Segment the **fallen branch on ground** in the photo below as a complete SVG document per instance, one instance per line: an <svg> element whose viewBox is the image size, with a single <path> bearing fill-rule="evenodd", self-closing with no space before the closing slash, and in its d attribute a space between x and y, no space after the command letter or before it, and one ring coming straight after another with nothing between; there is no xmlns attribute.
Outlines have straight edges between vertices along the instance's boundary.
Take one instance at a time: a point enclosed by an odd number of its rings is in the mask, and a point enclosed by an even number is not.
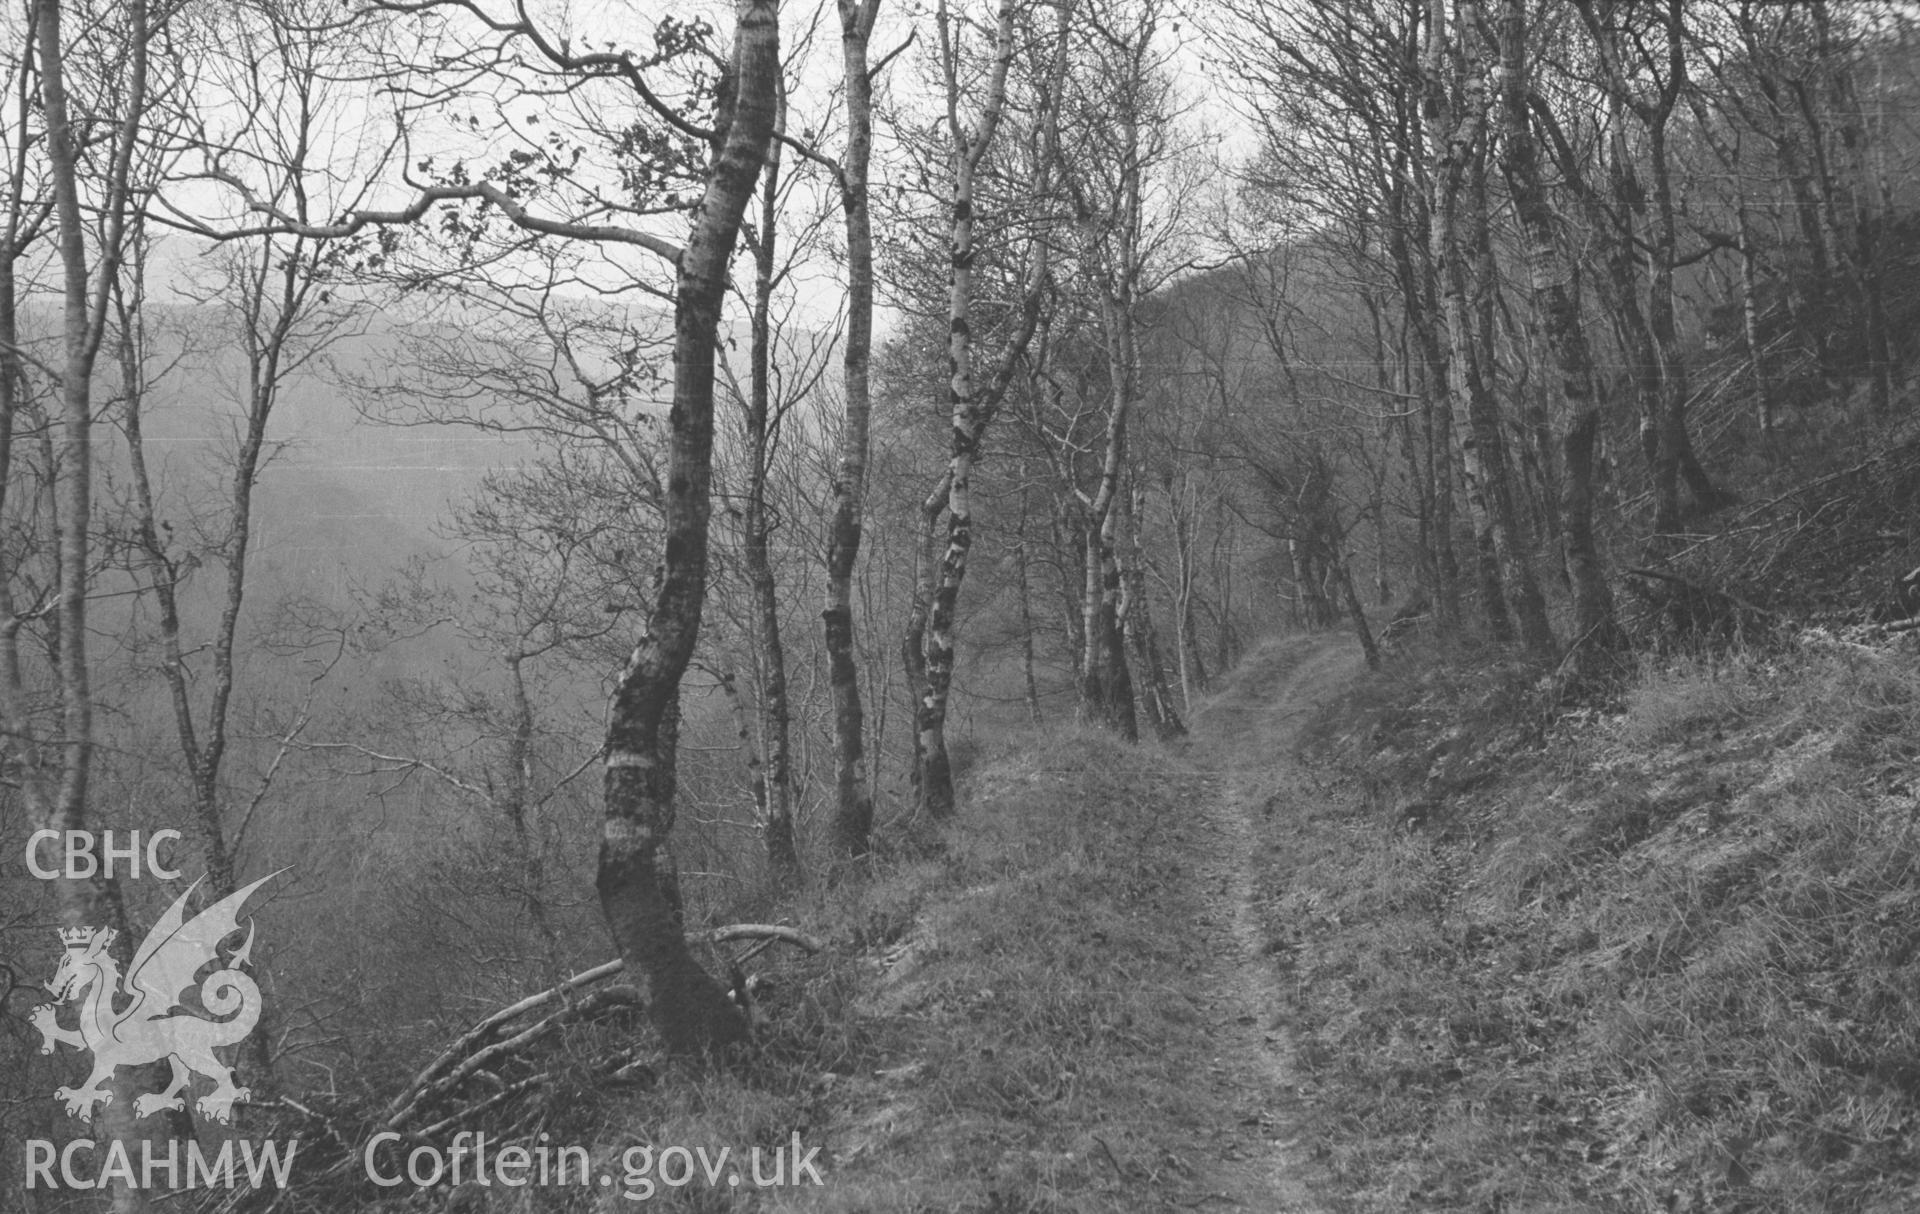
<svg viewBox="0 0 1920 1214"><path fill-rule="evenodd" d="M583 971L544 991L529 996L486 1016L452 1043L409 1083L389 1105L384 1126L398 1132L436 1099L452 1094L461 1084L480 1075L493 1075L487 1068L568 1023L588 1018L615 1007L642 1007L639 991L629 986L608 988L576 1001L573 994L624 971L624 961L616 959ZM749 955L775 943L788 943L812 953L825 949L823 940L785 925L742 923L722 926L700 934L704 940L717 944L743 940L757 941ZM565 1006L530 1025L513 1030L513 1023L558 1001ZM448 1124L454 1118L443 1118L436 1126ZM502 1097L494 1096L488 1103L497 1103Z"/></svg>
<svg viewBox="0 0 1920 1214"><path fill-rule="evenodd" d="M504 1059L568 1023L587 1019L611 1008L644 1006L639 991L632 986L617 986L598 991L577 1003L564 1007L513 1035L486 1046L444 1068L440 1064L455 1057L444 1053L432 1069L442 1069L444 1073L427 1084L413 1088L402 1106L390 1114L386 1123L388 1129L401 1130L417 1111L434 1098L452 1093L459 1085L477 1074L493 1074L485 1070L490 1064Z"/></svg>

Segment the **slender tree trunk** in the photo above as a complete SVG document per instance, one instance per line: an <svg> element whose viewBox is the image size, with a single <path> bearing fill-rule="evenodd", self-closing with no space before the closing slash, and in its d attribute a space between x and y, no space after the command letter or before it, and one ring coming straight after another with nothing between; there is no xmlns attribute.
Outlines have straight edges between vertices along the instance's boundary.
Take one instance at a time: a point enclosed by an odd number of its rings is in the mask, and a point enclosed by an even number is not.
<svg viewBox="0 0 1920 1214"><path fill-rule="evenodd" d="M972 278L975 255L975 174L997 128L1005 100L1007 75L1013 51L1015 4L1002 0L997 16L995 53L979 125L967 129L959 119L960 87L948 8L943 0L936 12L946 77L952 194L949 269L948 411L952 420L946 491L948 518L947 546L930 597L923 643L926 689L918 711L923 767L920 790L923 808L936 819L952 816L955 802L945 738L946 712L954 664L958 590L965 576L973 538L972 471L989 416L988 407L977 392L972 320Z"/></svg>
<svg viewBox="0 0 1920 1214"><path fill-rule="evenodd" d="M1153 701L1157 689L1144 664L1130 671L1126 657L1135 626L1128 613L1136 598L1128 567L1132 517L1128 494L1122 487L1127 471L1129 427L1140 383L1138 336L1139 281L1144 269L1142 199L1148 165L1143 151L1141 124L1148 120L1143 92L1145 58L1152 33L1151 25L1114 37L1117 51L1125 58L1123 80L1109 121L1120 129L1111 167L1119 179L1113 198L1099 200L1100 213L1087 225L1086 244L1104 279L1101 317L1110 389L1106 441L1100 479L1089 507L1089 530L1098 534L1099 589L1100 655L1104 663L1104 703L1088 707L1130 742L1138 738L1136 678L1147 680L1145 691L1151 715L1160 720Z"/></svg>
<svg viewBox="0 0 1920 1214"><path fill-rule="evenodd" d="M1127 660L1125 637L1124 594L1119 548L1120 517L1124 509L1117 506L1108 511L1098 530L1094 551L1090 553L1098 575L1098 652L1105 694L1104 713L1100 720L1130 742L1138 740L1137 706L1132 673Z"/></svg>
<svg viewBox="0 0 1920 1214"><path fill-rule="evenodd" d="M1547 616L1544 599L1530 563L1525 536L1518 519L1507 444L1495 390L1495 362L1493 350L1495 276L1487 190L1488 165L1484 147L1472 162L1473 184L1470 193L1474 252L1474 288L1481 296L1477 374L1469 378L1470 423L1474 449L1484 481L1490 527L1489 534L1504 592L1517 622L1522 643L1531 655L1543 659L1553 654L1556 645Z"/></svg>
<svg viewBox="0 0 1920 1214"><path fill-rule="evenodd" d="M1392 193L1397 220L1389 227L1388 246L1405 313L1409 388L1420 392L1420 427L1417 439L1409 422L1407 454L1418 500L1423 555L1430 569L1431 590L1439 618L1451 628L1459 619L1458 570L1452 535L1452 488L1450 442L1447 435L1446 362L1439 333L1431 257L1417 263L1409 232L1416 229L1411 200L1414 195L1403 169Z"/></svg>
<svg viewBox="0 0 1920 1214"><path fill-rule="evenodd" d="M832 485L834 508L828 530L827 601L823 616L833 710L836 797L831 832L835 852L846 857L864 856L869 848L873 817L872 796L862 776L865 723L857 670L851 587L862 536L871 410L869 371L874 293L871 225L868 180L872 143L872 80L866 52L882 0L839 0L848 142L840 173L841 200L846 229L848 309L843 358L845 406L838 471Z"/></svg>
<svg viewBox="0 0 1920 1214"><path fill-rule="evenodd" d="M758 708L765 761L760 823L770 877L776 890L786 891L800 884L801 870L795 839L792 803L790 710L783 639L781 635L779 593L771 556L767 490L772 461L772 311L777 252L781 158L778 136L785 132L785 99L776 102L775 139L769 144L761 174L759 215L752 247L755 275L750 326L750 381L746 420L748 482L743 514L743 560L750 588L754 643L759 659Z"/></svg>
<svg viewBox="0 0 1920 1214"><path fill-rule="evenodd" d="M1431 254L1439 272L1443 314L1449 343L1448 384L1455 424L1462 431L1460 446L1469 507L1475 527L1489 627L1496 640L1510 635L1515 615L1528 652L1542 656L1554 646L1540 593L1515 534L1511 493L1497 411L1487 378L1492 368L1473 331L1466 290L1474 259L1489 241L1484 207L1486 63L1463 42L1479 35L1479 6L1469 0L1459 4L1457 37L1450 43L1443 20L1444 2L1434 0L1428 33L1429 107L1439 118L1434 148ZM1474 209L1463 217L1463 200ZM1447 82L1460 80L1457 93Z"/></svg>
<svg viewBox="0 0 1920 1214"><path fill-rule="evenodd" d="M1134 657L1134 665L1145 681L1145 703L1157 737L1163 741L1185 735L1187 731L1173 698L1146 590L1145 558L1140 541L1146 494L1136 487L1130 495L1132 508L1122 511L1126 534L1121 556L1124 596L1121 615L1127 641Z"/></svg>
<svg viewBox="0 0 1920 1214"><path fill-rule="evenodd" d="M509 825L521 871L521 904L545 946L545 954L555 986L566 976L557 969L562 961L560 936L553 923L545 894L547 879L541 844L528 813L534 808L533 777L535 713L525 678L526 655L515 650L504 655L509 678L509 726L499 807Z"/></svg>
<svg viewBox="0 0 1920 1214"><path fill-rule="evenodd" d="M1433 510L1432 480L1423 463L1419 433L1415 430L1412 418L1405 418L1402 439L1406 484L1415 506L1415 537L1417 553L1416 582L1417 591L1430 602L1437 602L1439 597L1438 565L1432 516ZM1419 408L1424 413L1430 406L1423 393Z"/></svg>
<svg viewBox="0 0 1920 1214"><path fill-rule="evenodd" d="M1448 338L1447 385L1451 425L1461 433L1459 445L1468 507L1473 526L1484 611L1490 633L1497 642L1512 638L1512 626L1494 556L1493 517L1482 452L1474 425L1476 399L1482 395L1467 300L1466 276L1458 224L1458 202L1467 162L1478 136L1463 126L1463 134L1451 135L1439 153L1445 158L1434 173L1437 196L1433 210L1433 259L1441 272L1442 312ZM1436 459L1451 458L1436 452Z"/></svg>
<svg viewBox="0 0 1920 1214"><path fill-rule="evenodd" d="M665 560L661 584L644 633L618 676L609 709L605 764L605 818L597 883L608 927L630 972L647 981L651 1017L668 1049L676 1053L698 1053L746 1036L746 1017L694 959L687 945L677 871L669 841L676 811L679 686L697 642L707 585L714 391L715 351L734 243L772 135L781 68L777 0L738 0L733 69L736 101L732 118L720 141L678 270L673 404L669 418L669 463L663 518Z"/></svg>
<svg viewBox="0 0 1920 1214"><path fill-rule="evenodd" d="M1163 488L1168 495L1170 517L1174 533L1177 569L1174 590L1175 643L1183 712L1192 716L1194 690L1206 687L1207 677L1205 664L1199 649L1194 604L1195 597L1196 559L1192 520L1186 504L1189 497L1190 477L1184 474L1177 483L1170 468L1163 474Z"/></svg>
<svg viewBox="0 0 1920 1214"><path fill-rule="evenodd" d="M1347 612L1367 665L1372 670L1380 667L1380 654L1352 578L1349 564L1336 545L1328 549Z"/></svg>
<svg viewBox="0 0 1920 1214"><path fill-rule="evenodd" d="M944 477L919 509L919 523L913 574L913 594L902 638L902 658L908 696L914 711L912 783L917 794L926 780L930 754L927 741L919 727L920 713L928 695L925 636L936 576L935 549L938 522L946 501L946 482Z"/></svg>
<svg viewBox="0 0 1920 1214"><path fill-rule="evenodd" d="M765 823L768 811L768 780L753 717L739 689L739 679L735 669L729 668L713 672L735 720L735 732L740 748L745 752L749 794L756 823ZM759 723L764 727L764 717Z"/></svg>
<svg viewBox="0 0 1920 1214"><path fill-rule="evenodd" d="M274 397L273 387L261 383L259 359L251 357L246 419L242 429L227 506L225 542L219 556L225 569L220 621L210 643L214 659L203 729L194 712L191 674L183 646L179 591L188 570L172 555L163 536L147 459L143 421L146 402L143 257L131 258L126 283L115 287L116 357L121 383L122 418L133 500L133 561L143 572L155 602L160 635L161 662L205 864L197 899L202 907L225 897L236 889L234 857L224 818L222 771L228 735L228 708L236 678L233 656L244 593L252 514L251 501L266 424ZM256 1101L268 1099L272 1089L270 1033L263 1025L241 1046L249 1087ZM250 356L257 354L257 342L245 341Z"/></svg>
<svg viewBox="0 0 1920 1214"><path fill-rule="evenodd" d="M1813 356L1823 375L1831 375L1833 368L1827 326L1819 320L1833 281L1833 252L1828 245L1826 231L1820 220L1819 205L1799 139L1781 93L1780 82L1771 70L1763 69L1756 73L1755 84L1775 125L1764 132L1773 145L1775 159L1803 239L1809 263L1809 273L1787 278L1789 308L1813 338ZM1764 60L1765 53L1744 21L1748 54Z"/></svg>
<svg viewBox="0 0 1920 1214"><path fill-rule="evenodd" d="M1667 141L1672 113L1687 84L1682 0L1667 0L1662 17L1667 54L1664 75L1650 62L1655 87L1634 82L1625 61L1626 47L1615 11L1592 0L1576 0L1599 55L1612 130L1609 157L1615 209L1615 244L1610 257L1615 310L1626 327L1635 363L1640 363L1641 441L1653 486L1655 510L1653 552L1672 549L1681 523L1680 490L1684 484L1697 509L1716 510L1725 501L1695 456L1684 422L1690 387L1675 323L1674 284L1677 238ZM1634 264L1644 255L1649 268L1645 320L1640 319ZM1631 112L1647 135L1644 156L1629 148L1625 118ZM1650 214L1645 236L1636 233L1636 217ZM1644 162L1650 186L1643 188L1634 170Z"/></svg>
<svg viewBox="0 0 1920 1214"><path fill-rule="evenodd" d="M1233 621L1235 581L1234 574L1234 534L1225 495L1221 494L1216 500L1216 541L1213 547L1213 581L1219 592L1217 620L1218 629L1215 646L1215 669L1223 672L1230 669L1239 649Z"/></svg>
<svg viewBox="0 0 1920 1214"><path fill-rule="evenodd" d="M1816 49L1820 62L1828 68L1834 106L1839 122L1839 148L1846 175L1852 240L1845 241L1854 289L1860 300L1871 407L1879 414L1891 409L1894 374L1894 360L1883 286L1875 185L1869 165L1869 145L1874 141L1865 123L1866 111L1856 82L1850 52L1833 45L1830 8L1826 3L1813 3L1811 9L1818 33Z"/></svg>
<svg viewBox="0 0 1920 1214"><path fill-rule="evenodd" d="M1056 567L1060 570L1058 585L1066 645L1076 682L1085 672L1085 636L1084 595L1076 592L1076 583L1082 580L1066 576L1067 568L1083 568L1084 533L1074 512L1075 504L1063 494L1058 494L1053 504L1050 520L1054 552L1059 556Z"/></svg>
<svg viewBox="0 0 1920 1214"><path fill-rule="evenodd" d="M1377 435L1380 445L1379 461L1368 465L1369 494L1367 514L1373 526L1375 540L1373 589L1377 604L1383 607L1391 605L1393 593L1388 554L1389 546L1386 518L1386 482L1391 473L1392 419L1382 418ZM1393 387L1388 355L1388 346L1380 301L1375 291L1370 288L1362 292L1363 302L1369 315L1375 384L1384 399L1391 399ZM1371 256L1371 248L1362 251Z"/></svg>
<svg viewBox="0 0 1920 1214"><path fill-rule="evenodd" d="M1037 682L1035 644L1036 623L1032 607L1031 584L1029 573L1029 552L1026 532L1028 513L1024 492L1022 498L1021 531L1016 541L1014 554L1016 569L1020 617L1023 680L1030 722L1038 724L1042 716L1039 690Z"/></svg>
<svg viewBox="0 0 1920 1214"><path fill-rule="evenodd" d="M1710 512L1720 509L1728 500L1701 465L1691 441L1686 418L1691 393L1689 372L1678 334L1675 313L1675 264L1677 260L1677 225L1669 159L1666 153L1666 125L1664 121L1651 130L1649 162L1652 177L1655 224L1652 257L1651 322L1659 360L1662 395L1662 459L1671 460L1697 512ZM1675 32L1675 72L1680 72L1681 54ZM1669 0L1677 23L1679 0Z"/></svg>
<svg viewBox="0 0 1920 1214"><path fill-rule="evenodd" d="M63 832L85 830L94 742L88 640L88 602L91 576L93 375L111 298L120 274L130 212L132 167L147 102L148 14L145 0L131 0L127 15L130 38L124 113L116 126L107 180L95 183L102 219L97 265L89 266L88 231L81 193L83 166L66 86L66 48L61 0L42 0L36 7L40 85L62 295L57 461L48 471L55 478L56 598L52 612L57 651L53 656L58 705L58 738L43 745L58 755L53 788L42 786L35 814L39 827ZM113 952L124 968L133 950L117 880L97 877L56 882L62 927L110 928L118 933ZM112 1082L113 1098L95 1114L98 1140L129 1144L143 1137L133 1115L130 1075ZM6 724L15 744L37 751L31 725L13 701ZM115 1179L111 1201L116 1212L144 1209L139 1189ZM21 622L16 615L5 621L9 640ZM18 668L8 671L11 686L20 687Z"/></svg>
<svg viewBox="0 0 1920 1214"><path fill-rule="evenodd" d="M1101 531L1090 522L1081 525L1082 549L1081 561L1082 583L1081 609L1080 714L1082 721L1107 725L1117 731L1120 727L1113 680L1117 660L1111 651L1118 633L1113 604L1106 592L1106 559Z"/></svg>
<svg viewBox="0 0 1920 1214"><path fill-rule="evenodd" d="M247 367L242 419L227 488L224 522L226 533L216 554L223 568L219 617L208 646L213 656L204 709L196 722L190 675L183 647L179 589L184 574L158 524L159 512L146 458L143 428L145 398L143 321L144 285L141 266L133 265L129 290L116 299L122 396L135 510L135 547L157 605L163 651L162 671L169 689L177 739L188 774L207 867L201 895L210 903L237 889L236 862L221 803L222 772L230 733L230 708L237 680L235 654L246 597L253 531L253 504L269 422L279 399L294 331L307 311L312 282L302 280L302 253L265 240L254 261L233 263L222 298L232 312Z"/></svg>
<svg viewBox="0 0 1920 1214"><path fill-rule="evenodd" d="M988 387L978 387L972 311L976 212L974 182L1004 110L1007 74L1015 48L1015 2L1002 0L997 13L994 55L978 124L968 127L959 118L961 87L953 37L953 21L944 0L935 8L945 82L953 198L950 231L948 378L947 404L952 426L946 486L947 542L933 584L924 633L925 688L916 720L922 749L921 806L936 819L953 815L955 802L945 729L955 661L958 594L966 575L973 541L973 471L984 436L1018 362L1037 326L1048 269L1048 240L1036 239L1028 253L1028 272L1013 332L993 365ZM1036 207L1047 205L1057 132L1056 115L1042 115L1043 144L1032 197ZM1059 31L1047 95L1057 98L1066 63L1065 28L1072 6L1063 2L1058 8Z"/></svg>
<svg viewBox="0 0 1920 1214"><path fill-rule="evenodd" d="M1111 727L1131 741L1138 737L1126 663L1119 606L1121 593L1114 512L1124 508L1119 501L1119 487L1126 457L1127 429L1133 391L1130 303L1108 298L1105 308L1109 370L1112 386L1100 481L1087 505L1086 596L1085 638L1088 647L1083 680L1082 715Z"/></svg>
<svg viewBox="0 0 1920 1214"><path fill-rule="evenodd" d="M1757 434L1762 451L1769 463L1776 459L1775 432L1775 402L1772 380L1767 367L1766 351L1761 335L1758 299L1758 281L1756 249L1747 207L1742 200L1737 213L1740 264L1743 334L1749 357L1750 373L1754 381Z"/></svg>
<svg viewBox="0 0 1920 1214"><path fill-rule="evenodd" d="M1461 575L1459 554L1455 542L1456 482L1451 408L1447 396L1443 361L1435 367L1423 394L1422 411L1427 424L1427 457L1432 472L1433 516L1439 593L1438 604L1441 621L1452 628L1461 622Z"/></svg>
<svg viewBox="0 0 1920 1214"><path fill-rule="evenodd" d="M1298 538L1290 537L1286 541L1290 570L1295 587L1296 610L1299 624L1308 629L1324 629L1333 619L1333 611L1324 594L1318 567L1308 544Z"/></svg>
<svg viewBox="0 0 1920 1214"><path fill-rule="evenodd" d="M1802 77L1791 83L1798 106L1810 132L1821 217L1832 249L1840 252L1852 290L1860 300L1861 338L1865 346L1870 403L1875 412L1885 412L1891 405L1893 363L1879 266L1872 180L1866 165L1867 132L1862 122L1863 110L1849 60L1851 52L1834 44L1830 5L1817 0L1806 7L1816 30L1814 53L1832 94L1831 110L1839 128L1837 139L1827 139L1818 108L1816 86ZM1842 194L1850 215L1851 238L1841 229ZM1838 145L1833 157L1828 154L1829 143ZM1839 175L1843 169L1848 180L1843 185Z"/></svg>

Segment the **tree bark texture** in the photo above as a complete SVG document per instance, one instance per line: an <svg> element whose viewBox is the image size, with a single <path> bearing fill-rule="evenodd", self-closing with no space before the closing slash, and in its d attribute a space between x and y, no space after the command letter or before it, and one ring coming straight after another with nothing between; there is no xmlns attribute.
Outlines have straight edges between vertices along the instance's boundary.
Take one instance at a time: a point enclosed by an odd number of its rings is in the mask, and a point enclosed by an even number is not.
<svg viewBox="0 0 1920 1214"><path fill-rule="evenodd" d="M699 1053L745 1037L746 1017L696 961L688 948L675 863L669 840L675 817L678 704L681 681L697 642L707 584L716 341L735 240L774 128L780 66L777 0L739 0L733 63L736 98L730 125L723 131L677 272L673 401L669 417L669 461L663 515L664 559L660 588L643 633L618 677L610 702L605 757L605 811L597 884L605 917L624 962L648 983L650 1015L670 1052Z"/></svg>
<svg viewBox="0 0 1920 1214"><path fill-rule="evenodd" d="M848 140L839 180L846 229L848 309L843 358L845 408L838 469L832 485L834 505L828 528L827 597L823 618L833 712L836 798L830 833L836 853L853 858L868 853L873 817L871 790L864 776L865 715L859 687L853 608L853 577L862 537L871 413L870 363L874 283L868 180L872 146L872 81L867 52L881 0L839 0Z"/></svg>

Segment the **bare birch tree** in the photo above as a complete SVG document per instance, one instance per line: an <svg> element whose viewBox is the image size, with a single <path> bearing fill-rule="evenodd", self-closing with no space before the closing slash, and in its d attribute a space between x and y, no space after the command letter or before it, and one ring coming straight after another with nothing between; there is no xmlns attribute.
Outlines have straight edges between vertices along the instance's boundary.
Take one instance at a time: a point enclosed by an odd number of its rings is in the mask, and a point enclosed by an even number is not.
<svg viewBox="0 0 1920 1214"><path fill-rule="evenodd" d="M854 578L866 508L866 484L872 408L870 374L875 286L869 178L873 147L873 89L878 68L869 64L869 46L883 0L837 0L842 34L843 89L847 128L846 146L835 173L845 219L847 304L843 357L844 412L840 433L839 463L832 481L833 509L828 528L826 603L822 614L833 707L835 790L832 830L835 849L844 856L860 856L868 850L873 818L872 791L863 771L866 724L860 689L853 607Z"/></svg>
<svg viewBox="0 0 1920 1214"><path fill-rule="evenodd" d="M914 606L915 621L924 616L924 630L909 623L909 645L918 631L921 676L916 719L919 794L922 807L934 817L948 817L955 811L952 772L944 734L954 671L958 599L974 537L973 471L985 433L1037 326L1048 276L1050 249L1043 223L1037 225L1026 246L1019 301L1003 345L996 353L981 384L973 327L977 178L1002 121L1008 98L1008 75L1015 54L1019 7L1015 0L1001 0L996 11L993 43L976 116L968 117L960 23L945 0L936 6L951 205L948 295L948 376L946 398L951 430L947 471L923 508L931 534L944 508L947 523L945 548L937 563L927 559ZM1060 3L1051 69L1037 88L1037 126L1041 142L1031 194L1037 218L1051 208L1056 108L1067 61L1064 33L1073 6Z"/></svg>

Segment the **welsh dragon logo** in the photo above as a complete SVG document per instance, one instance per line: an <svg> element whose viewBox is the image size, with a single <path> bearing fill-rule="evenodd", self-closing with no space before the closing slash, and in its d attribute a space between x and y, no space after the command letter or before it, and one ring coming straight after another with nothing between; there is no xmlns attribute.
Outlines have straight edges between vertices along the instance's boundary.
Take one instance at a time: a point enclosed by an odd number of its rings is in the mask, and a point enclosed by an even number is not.
<svg viewBox="0 0 1920 1214"><path fill-rule="evenodd" d="M136 1117L185 1108L181 1094L196 1072L214 1081L215 1089L195 1103L198 1113L221 1123L230 1122L233 1103L249 1099L249 1090L234 1086L231 1069L216 1058L213 1049L243 1041L258 1023L262 999L255 981L240 969L249 962L254 933L249 919L245 941L223 960L218 946L239 929L238 911L247 898L277 872L234 892L188 920L184 909L198 881L172 903L140 944L124 980L109 947L118 934L109 928L81 927L59 931L65 950L48 988L55 1001L37 1008L30 1018L43 1037L41 1053L52 1054L57 1043L94 1053L93 1071L82 1087L56 1089L69 1114L91 1122L96 1107L108 1105L113 1095L103 1087L118 1067L143 1065L166 1057L171 1063L171 1081L165 1091L136 1098ZM205 1018L182 1005L182 999L208 965L216 967L197 983L200 1006L217 1019ZM78 1027L70 1030L57 1024L58 1008L71 1003L79 1005Z"/></svg>

